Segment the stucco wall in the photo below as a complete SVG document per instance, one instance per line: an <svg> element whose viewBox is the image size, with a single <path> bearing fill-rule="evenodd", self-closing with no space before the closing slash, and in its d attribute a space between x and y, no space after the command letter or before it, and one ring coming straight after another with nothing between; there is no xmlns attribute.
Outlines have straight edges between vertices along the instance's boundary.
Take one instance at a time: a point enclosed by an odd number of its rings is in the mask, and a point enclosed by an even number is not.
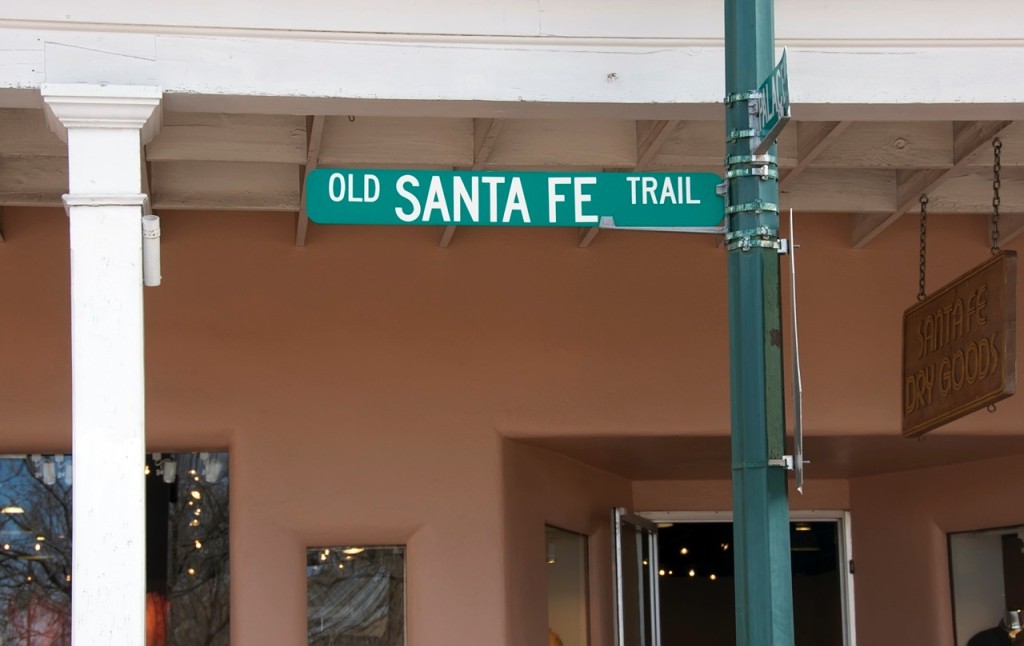
<svg viewBox="0 0 1024 646"><path fill-rule="evenodd" d="M631 506L630 482L552 452L506 441L504 462L506 497L506 575L508 579L509 645L526 646L546 643L547 620L546 585L544 525L552 525L587 536L590 622L590 646L609 646L613 645L611 542L611 511L614 506Z"/></svg>
<svg viewBox="0 0 1024 646"><path fill-rule="evenodd" d="M1024 488L1019 458L1005 458L953 466L853 479L850 485L856 565L855 586L859 643L875 646L901 646L905 644L930 644L950 646L954 643L947 541L947 533L1020 524L1024 522L1024 510L1021 505Z"/></svg>

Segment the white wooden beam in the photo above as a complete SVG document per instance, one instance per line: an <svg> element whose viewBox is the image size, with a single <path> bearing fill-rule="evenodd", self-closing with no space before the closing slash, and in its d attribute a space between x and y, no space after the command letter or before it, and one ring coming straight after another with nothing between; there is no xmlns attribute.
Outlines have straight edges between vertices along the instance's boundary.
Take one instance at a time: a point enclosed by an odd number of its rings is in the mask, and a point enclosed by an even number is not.
<svg viewBox="0 0 1024 646"><path fill-rule="evenodd" d="M473 147L474 152L472 170L480 170L484 168L504 125L506 119L500 118L492 119L473 119ZM438 247L449 248L456 229L455 224L443 227Z"/></svg>
<svg viewBox="0 0 1024 646"><path fill-rule="evenodd" d="M636 163L634 167L634 172L640 172L646 169L665 143L673 133L680 122L679 120L658 120L652 121L638 120L636 124L636 140L637 150Z"/></svg>
<svg viewBox="0 0 1024 646"><path fill-rule="evenodd" d="M153 185L153 209L194 209L299 212L301 199L300 167L292 164L229 162L175 162L153 162L153 174L151 178Z"/></svg>
<svg viewBox="0 0 1024 646"><path fill-rule="evenodd" d="M834 122L800 122L796 123L797 137L797 150L798 160L796 166L786 171L780 181L779 188L783 191L812 164L850 125L852 121L838 121Z"/></svg>
<svg viewBox="0 0 1024 646"><path fill-rule="evenodd" d="M989 122L953 122L952 134L953 163L949 168L935 170L927 169L900 172L898 176L897 197L897 207L892 213L880 215L856 217L853 226L853 248L862 248L904 214L918 204L920 196L925 195L933 191L948 179L959 172L973 160L976 152L984 145L1010 125L1011 121L991 121Z"/></svg>
<svg viewBox="0 0 1024 646"><path fill-rule="evenodd" d="M305 246L309 220L307 210L306 180L311 172L318 167L324 131L325 119L323 115L307 116L307 134L306 157L304 169L300 176L300 206L297 214L295 242L296 246Z"/></svg>
<svg viewBox="0 0 1024 646"><path fill-rule="evenodd" d="M304 118L300 115L266 115L169 112L165 116L160 133L147 148L147 159L155 161L195 160L222 161L271 162L302 164L306 159L308 134Z"/></svg>

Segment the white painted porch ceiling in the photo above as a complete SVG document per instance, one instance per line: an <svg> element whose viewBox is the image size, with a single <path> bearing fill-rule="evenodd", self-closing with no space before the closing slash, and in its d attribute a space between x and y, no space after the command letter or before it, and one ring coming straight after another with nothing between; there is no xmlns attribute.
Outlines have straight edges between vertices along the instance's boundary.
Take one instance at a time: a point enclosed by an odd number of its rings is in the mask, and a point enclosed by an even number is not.
<svg viewBox="0 0 1024 646"><path fill-rule="evenodd" d="M719 121L639 121L620 119L500 119L238 114L183 112L164 112L162 131L145 149L146 173L154 211L182 209L301 211L303 175L309 167L564 170L723 171L724 125ZM779 145L783 209L851 215L851 246L863 246L904 213L917 210L920 192L927 192L932 214L991 212L992 197L992 137L998 135L1003 143L1001 204L1004 242L1024 230L1024 122L996 121L794 121L782 135ZM58 206L68 186L66 145L49 131L41 109L0 108L0 204ZM297 242L305 241L301 216Z"/></svg>

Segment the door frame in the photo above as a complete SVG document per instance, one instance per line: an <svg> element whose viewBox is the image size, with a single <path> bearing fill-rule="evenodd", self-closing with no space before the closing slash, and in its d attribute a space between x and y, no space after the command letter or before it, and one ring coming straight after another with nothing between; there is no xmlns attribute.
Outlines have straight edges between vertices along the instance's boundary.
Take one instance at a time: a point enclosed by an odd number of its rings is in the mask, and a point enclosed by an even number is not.
<svg viewBox="0 0 1024 646"><path fill-rule="evenodd" d="M856 631L853 570L854 570L851 518L849 510L794 510L790 512L790 522L833 521L837 523L838 534L840 591L840 596L845 646L857 646ZM669 522L676 523L684 523L733 522L733 511L644 511L634 513L655 523Z"/></svg>

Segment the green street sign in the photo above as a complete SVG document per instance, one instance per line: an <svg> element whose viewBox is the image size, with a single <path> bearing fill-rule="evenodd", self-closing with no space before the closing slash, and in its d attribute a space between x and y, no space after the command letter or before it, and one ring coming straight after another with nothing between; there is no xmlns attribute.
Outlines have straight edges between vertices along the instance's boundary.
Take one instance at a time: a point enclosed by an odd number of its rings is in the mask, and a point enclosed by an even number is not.
<svg viewBox="0 0 1024 646"><path fill-rule="evenodd" d="M715 190L721 180L716 174L533 172L316 169L306 179L307 212L311 221L322 224L503 226L525 227L593 227L691 229L702 230L719 227L724 218L724 200Z"/></svg>
<svg viewBox="0 0 1024 646"><path fill-rule="evenodd" d="M761 84L758 90L759 97L757 119L759 143L753 154L763 154L775 141L791 117L788 81L788 72L785 48L779 63Z"/></svg>

